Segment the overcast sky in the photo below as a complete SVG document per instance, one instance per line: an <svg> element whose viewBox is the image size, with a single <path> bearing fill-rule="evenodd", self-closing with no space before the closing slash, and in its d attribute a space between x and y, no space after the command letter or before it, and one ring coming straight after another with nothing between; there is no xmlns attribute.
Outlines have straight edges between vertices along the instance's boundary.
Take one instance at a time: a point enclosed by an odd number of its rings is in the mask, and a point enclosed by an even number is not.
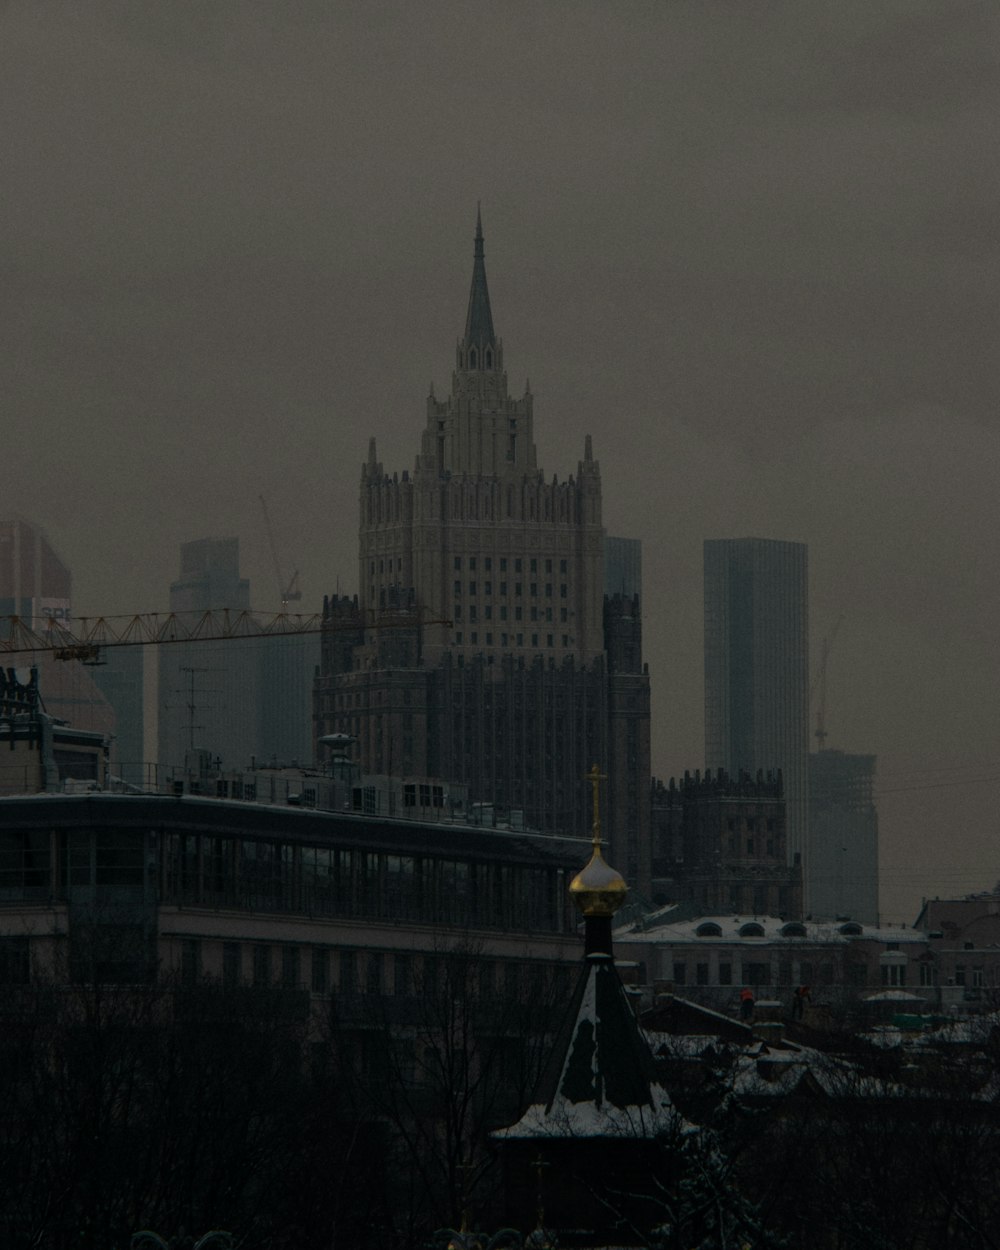
<svg viewBox="0 0 1000 1250"><path fill-rule="evenodd" d="M998 150L1000 13L994 3L660 0L656 3L282 0L0 0L0 302L3 330L4 508L40 523L73 571L77 612L130 612L165 608L182 540L237 534L256 607L277 606L259 494L266 494L283 560L300 568L306 610L335 588L356 590L358 476L371 434L389 471L413 467L429 382L446 392L468 293L476 203L481 198L492 303L513 391L531 377L540 462L549 476L574 473L588 432L601 465L608 531L644 540L645 641L654 690L653 772L664 777L702 764L702 539L765 536L809 543L813 656L843 615L828 665L828 745L878 755L884 912L910 922L922 896L990 887L1000 876L1000 682L998 678Z"/></svg>

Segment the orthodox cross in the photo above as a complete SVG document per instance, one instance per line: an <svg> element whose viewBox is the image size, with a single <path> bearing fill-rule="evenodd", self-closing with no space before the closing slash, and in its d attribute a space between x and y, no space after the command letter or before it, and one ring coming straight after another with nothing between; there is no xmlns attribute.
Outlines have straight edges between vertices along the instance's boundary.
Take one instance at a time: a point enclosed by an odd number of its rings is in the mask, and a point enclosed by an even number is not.
<svg viewBox="0 0 1000 1250"><path fill-rule="evenodd" d="M600 782L607 779L606 774L601 774L596 762L585 776L592 786L593 804L592 842L596 849L601 845L600 792Z"/></svg>
<svg viewBox="0 0 1000 1250"><path fill-rule="evenodd" d="M539 1150L535 1159L531 1161L530 1165L536 1172L536 1207L537 1229L544 1230L543 1179L544 1173L550 1166Z"/></svg>

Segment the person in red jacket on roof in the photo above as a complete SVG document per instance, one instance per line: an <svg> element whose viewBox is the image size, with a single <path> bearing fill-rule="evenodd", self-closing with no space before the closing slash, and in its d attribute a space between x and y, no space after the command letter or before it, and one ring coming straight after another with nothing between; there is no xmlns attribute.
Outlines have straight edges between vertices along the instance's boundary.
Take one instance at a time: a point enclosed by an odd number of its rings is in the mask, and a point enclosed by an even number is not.
<svg viewBox="0 0 1000 1250"><path fill-rule="evenodd" d="M753 992L749 987L745 987L741 990L740 997L740 1016L741 1020L748 1021L752 1018L754 1009L755 1001Z"/></svg>

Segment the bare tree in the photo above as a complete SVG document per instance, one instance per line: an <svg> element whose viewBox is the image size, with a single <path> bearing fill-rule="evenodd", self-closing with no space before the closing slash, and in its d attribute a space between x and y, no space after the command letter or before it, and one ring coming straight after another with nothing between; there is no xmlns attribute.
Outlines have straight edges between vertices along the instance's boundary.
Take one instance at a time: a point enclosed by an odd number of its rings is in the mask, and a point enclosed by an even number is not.
<svg viewBox="0 0 1000 1250"><path fill-rule="evenodd" d="M460 1220L463 1210L473 1208L499 1221L499 1172L488 1134L516 1117L538 1079L550 1039L554 1006L561 1002L545 973L523 970L519 983L485 984L482 971L492 968L477 946L463 943L426 958L406 997L360 996L354 1002L334 1001L331 1018L330 1055L341 1082L353 1091L357 1113L385 1125L391 1183L384 1199L396 1244L417 1245L434 1229Z"/></svg>

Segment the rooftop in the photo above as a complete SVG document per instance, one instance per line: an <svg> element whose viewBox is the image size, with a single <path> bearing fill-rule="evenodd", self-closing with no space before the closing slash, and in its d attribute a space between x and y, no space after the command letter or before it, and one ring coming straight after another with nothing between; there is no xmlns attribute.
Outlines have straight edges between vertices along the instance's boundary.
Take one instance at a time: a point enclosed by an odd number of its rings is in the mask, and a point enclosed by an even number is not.
<svg viewBox="0 0 1000 1250"><path fill-rule="evenodd" d="M740 914L688 916L686 907L674 904L663 908L625 926L615 932L616 944L699 942L714 944L748 940L764 943L793 940L797 943L810 942L826 945L866 939L879 942L926 943L926 932L903 926L873 926L851 920L835 921L790 921L780 917Z"/></svg>

